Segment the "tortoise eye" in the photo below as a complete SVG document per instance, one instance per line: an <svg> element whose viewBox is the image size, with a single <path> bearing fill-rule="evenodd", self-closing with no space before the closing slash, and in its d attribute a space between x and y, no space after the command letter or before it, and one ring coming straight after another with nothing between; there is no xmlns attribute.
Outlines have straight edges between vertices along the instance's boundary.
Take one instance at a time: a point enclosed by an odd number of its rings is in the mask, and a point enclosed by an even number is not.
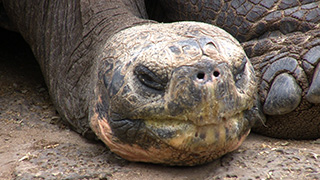
<svg viewBox="0 0 320 180"><path fill-rule="evenodd" d="M150 88L160 91L164 90L165 86L166 86L166 82L165 82L160 78L153 72L146 67L142 65L137 65L134 70L134 74L135 74L141 83Z"/></svg>

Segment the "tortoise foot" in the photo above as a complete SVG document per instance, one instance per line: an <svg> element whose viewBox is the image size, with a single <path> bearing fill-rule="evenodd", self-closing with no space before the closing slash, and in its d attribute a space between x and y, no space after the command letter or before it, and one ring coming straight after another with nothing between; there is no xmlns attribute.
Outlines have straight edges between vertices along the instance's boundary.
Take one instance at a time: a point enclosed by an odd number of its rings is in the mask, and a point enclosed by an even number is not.
<svg viewBox="0 0 320 180"><path fill-rule="evenodd" d="M301 93L302 91L300 87L296 82L295 78L290 75L286 73L285 73L278 75L275 79L267 96L266 100L263 106L263 110L265 114L272 115L280 115L288 113L294 110L299 104L301 100Z"/></svg>

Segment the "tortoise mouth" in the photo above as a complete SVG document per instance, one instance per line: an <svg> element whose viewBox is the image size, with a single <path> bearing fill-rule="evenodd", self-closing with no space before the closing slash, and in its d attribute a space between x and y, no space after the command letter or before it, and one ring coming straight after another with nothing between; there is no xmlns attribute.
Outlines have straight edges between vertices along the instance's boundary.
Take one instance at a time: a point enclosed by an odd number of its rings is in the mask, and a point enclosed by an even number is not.
<svg viewBox="0 0 320 180"><path fill-rule="evenodd" d="M106 119L100 119L96 121L91 119L92 126L94 130L98 135L108 146L111 150L127 160L157 163L172 165L181 165L186 166L201 164L208 162L236 149L250 132L250 128L242 113L240 113L220 124L201 125L197 125L191 121L183 121L167 119L162 121L154 120L135 120L125 119L109 121ZM98 122L97 126L93 125Z"/></svg>

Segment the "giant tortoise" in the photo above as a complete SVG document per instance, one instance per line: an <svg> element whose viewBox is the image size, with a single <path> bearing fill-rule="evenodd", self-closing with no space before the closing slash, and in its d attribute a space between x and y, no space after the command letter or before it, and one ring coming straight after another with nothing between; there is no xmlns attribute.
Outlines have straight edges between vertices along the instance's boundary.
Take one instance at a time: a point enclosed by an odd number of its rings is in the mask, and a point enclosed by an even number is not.
<svg viewBox="0 0 320 180"><path fill-rule="evenodd" d="M19 32L30 46L40 66L54 104L61 117L77 132L87 137L91 137L95 134L115 153L128 160L174 165L195 165L209 162L237 148L251 130L269 136L281 138L310 139L320 138L320 3L313 0L176 0L63 0L59 1L41 0L0 0L0 27Z"/></svg>

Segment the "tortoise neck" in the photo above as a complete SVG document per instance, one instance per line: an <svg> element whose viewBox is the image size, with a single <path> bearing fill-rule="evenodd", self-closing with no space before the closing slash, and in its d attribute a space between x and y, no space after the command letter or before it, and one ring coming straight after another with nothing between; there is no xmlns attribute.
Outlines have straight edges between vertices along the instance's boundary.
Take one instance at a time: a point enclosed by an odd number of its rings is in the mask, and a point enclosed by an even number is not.
<svg viewBox="0 0 320 180"><path fill-rule="evenodd" d="M151 21L146 19L147 15L145 9L143 0L112 0L106 1L100 0L96 0L94 3L86 1L81 3L81 12L82 22L84 29L84 34L94 32L94 35L99 37L102 36L106 39L118 32L124 29L138 25L147 23L151 23Z"/></svg>

